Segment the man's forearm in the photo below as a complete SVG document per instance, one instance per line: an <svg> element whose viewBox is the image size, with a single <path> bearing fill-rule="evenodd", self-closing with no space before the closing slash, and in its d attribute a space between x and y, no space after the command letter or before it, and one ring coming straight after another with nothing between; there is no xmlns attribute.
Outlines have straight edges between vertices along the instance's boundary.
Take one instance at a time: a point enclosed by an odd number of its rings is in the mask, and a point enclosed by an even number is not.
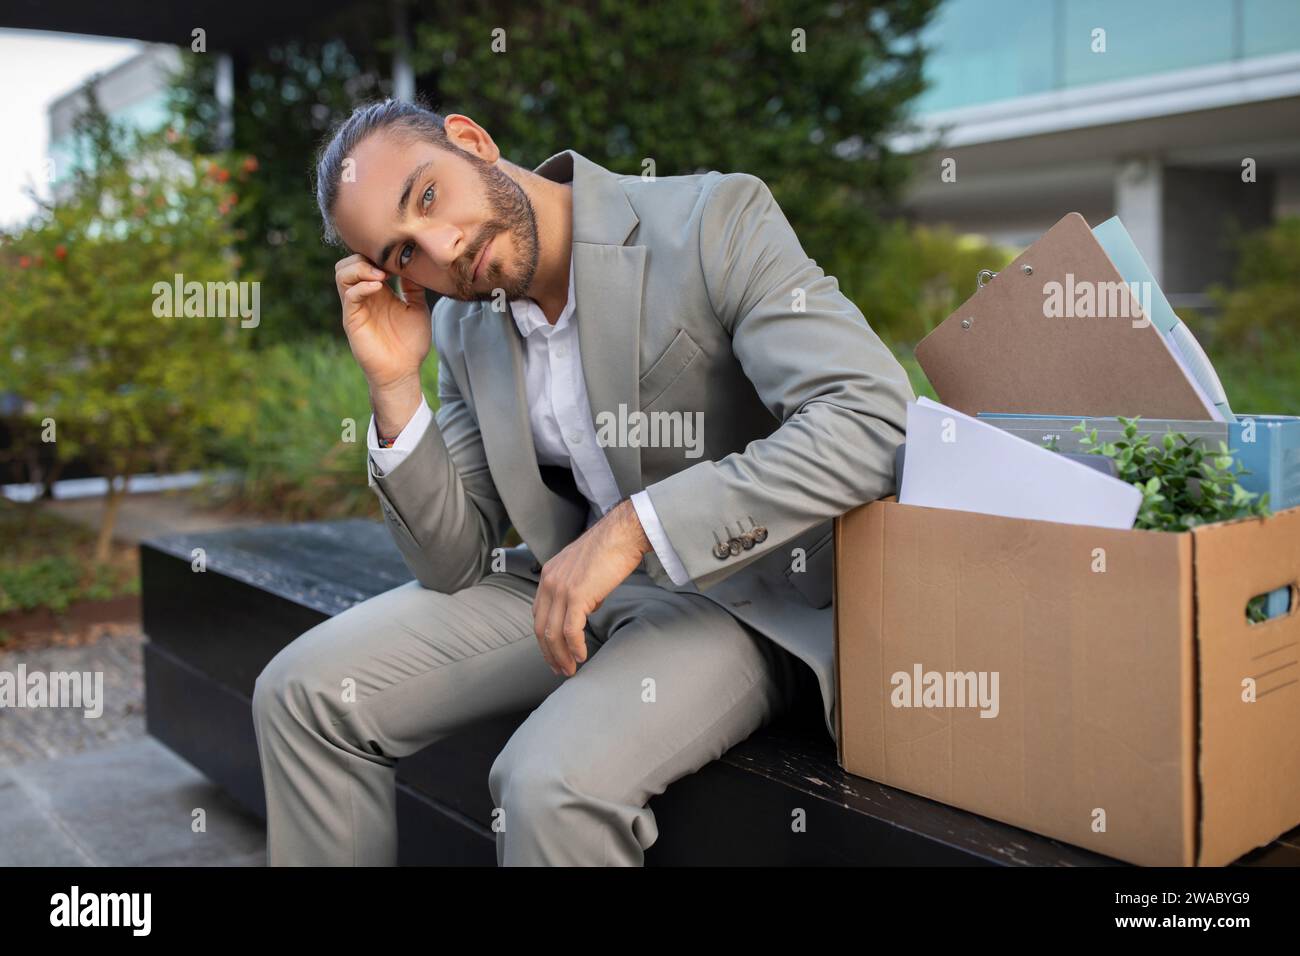
<svg viewBox="0 0 1300 956"><path fill-rule="evenodd" d="M423 396L418 372L394 382L380 387L371 386L369 392L371 405L374 412L376 430L379 438L390 440L396 437L409 422L419 407Z"/></svg>

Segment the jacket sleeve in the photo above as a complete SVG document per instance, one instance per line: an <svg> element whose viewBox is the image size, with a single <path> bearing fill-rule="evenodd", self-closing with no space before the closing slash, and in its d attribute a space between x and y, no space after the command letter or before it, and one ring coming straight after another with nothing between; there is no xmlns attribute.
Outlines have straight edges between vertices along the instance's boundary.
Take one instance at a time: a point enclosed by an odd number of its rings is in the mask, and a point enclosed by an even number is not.
<svg viewBox="0 0 1300 956"><path fill-rule="evenodd" d="M753 175L737 173L720 177L711 189L700 219L699 248L705 285L715 314L731 336L733 352L763 403L781 423L770 435L716 461L702 461L646 487L669 539L697 587L705 590L821 522L894 491L894 449L904 440L907 402L915 397L904 369L857 308L804 250L765 183ZM732 557L719 558L714 550L752 522L767 529L766 539Z"/></svg>
<svg viewBox="0 0 1300 956"><path fill-rule="evenodd" d="M368 454L369 483L379 497L385 522L410 570L425 588L450 593L472 585L490 570L493 549L504 539L510 520L491 477L478 425L440 352L438 382L439 406L433 420L408 455L392 470L384 474Z"/></svg>

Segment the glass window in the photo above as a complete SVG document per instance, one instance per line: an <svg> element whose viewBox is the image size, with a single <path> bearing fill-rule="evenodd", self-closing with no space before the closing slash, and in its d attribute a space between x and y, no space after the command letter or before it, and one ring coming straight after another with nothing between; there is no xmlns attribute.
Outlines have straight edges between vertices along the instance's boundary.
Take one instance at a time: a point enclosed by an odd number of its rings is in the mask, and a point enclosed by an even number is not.
<svg viewBox="0 0 1300 956"><path fill-rule="evenodd" d="M1135 77L1230 60L1233 56L1234 0L1068 0L1065 5L1061 54L1064 60L1063 81L1066 88ZM1093 52L1093 29L1105 29L1105 53Z"/></svg>
<svg viewBox="0 0 1300 956"><path fill-rule="evenodd" d="M1054 85L1053 1L1026 3L1022 0L948 0L934 15L921 40L930 51L925 69L932 86L918 100L917 109L924 113L1048 91Z"/></svg>
<svg viewBox="0 0 1300 956"><path fill-rule="evenodd" d="M1300 51L1300 2L1296 0L1242 0L1243 55L1247 57L1273 54L1292 51Z"/></svg>

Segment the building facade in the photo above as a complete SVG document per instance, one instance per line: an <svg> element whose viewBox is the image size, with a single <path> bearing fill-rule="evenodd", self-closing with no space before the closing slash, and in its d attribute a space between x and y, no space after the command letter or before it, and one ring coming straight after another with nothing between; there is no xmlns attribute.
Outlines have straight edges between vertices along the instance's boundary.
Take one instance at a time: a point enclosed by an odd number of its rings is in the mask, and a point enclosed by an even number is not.
<svg viewBox="0 0 1300 956"><path fill-rule="evenodd" d="M918 168L905 200L908 215L922 223L942 223L1017 247L1028 245L1067 212L1078 211L1093 225L1118 213L1174 305L1205 305L1204 289L1231 276L1235 232L1264 226L1280 216L1300 214L1300 0L946 0L923 36L930 87L916 104L916 131L897 138L894 147L915 154Z"/></svg>

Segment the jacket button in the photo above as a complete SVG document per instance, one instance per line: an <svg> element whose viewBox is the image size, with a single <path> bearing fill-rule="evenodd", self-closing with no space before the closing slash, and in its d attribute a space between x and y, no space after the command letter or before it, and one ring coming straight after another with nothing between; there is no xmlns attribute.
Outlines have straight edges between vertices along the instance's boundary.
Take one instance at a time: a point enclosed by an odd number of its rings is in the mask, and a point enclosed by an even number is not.
<svg viewBox="0 0 1300 956"><path fill-rule="evenodd" d="M754 535L750 532L745 532L738 536L744 550L748 550L752 548L756 542Z"/></svg>
<svg viewBox="0 0 1300 956"><path fill-rule="evenodd" d="M765 527L760 525L753 528L751 532L753 535L755 543L761 543L765 541L768 535L768 531Z"/></svg>
<svg viewBox="0 0 1300 956"><path fill-rule="evenodd" d="M731 552L726 544L718 543L713 550L714 556L720 560L724 560L730 556Z"/></svg>
<svg viewBox="0 0 1300 956"><path fill-rule="evenodd" d="M741 542L738 538L732 537L728 542L729 553L734 556L740 554L743 548Z"/></svg>

